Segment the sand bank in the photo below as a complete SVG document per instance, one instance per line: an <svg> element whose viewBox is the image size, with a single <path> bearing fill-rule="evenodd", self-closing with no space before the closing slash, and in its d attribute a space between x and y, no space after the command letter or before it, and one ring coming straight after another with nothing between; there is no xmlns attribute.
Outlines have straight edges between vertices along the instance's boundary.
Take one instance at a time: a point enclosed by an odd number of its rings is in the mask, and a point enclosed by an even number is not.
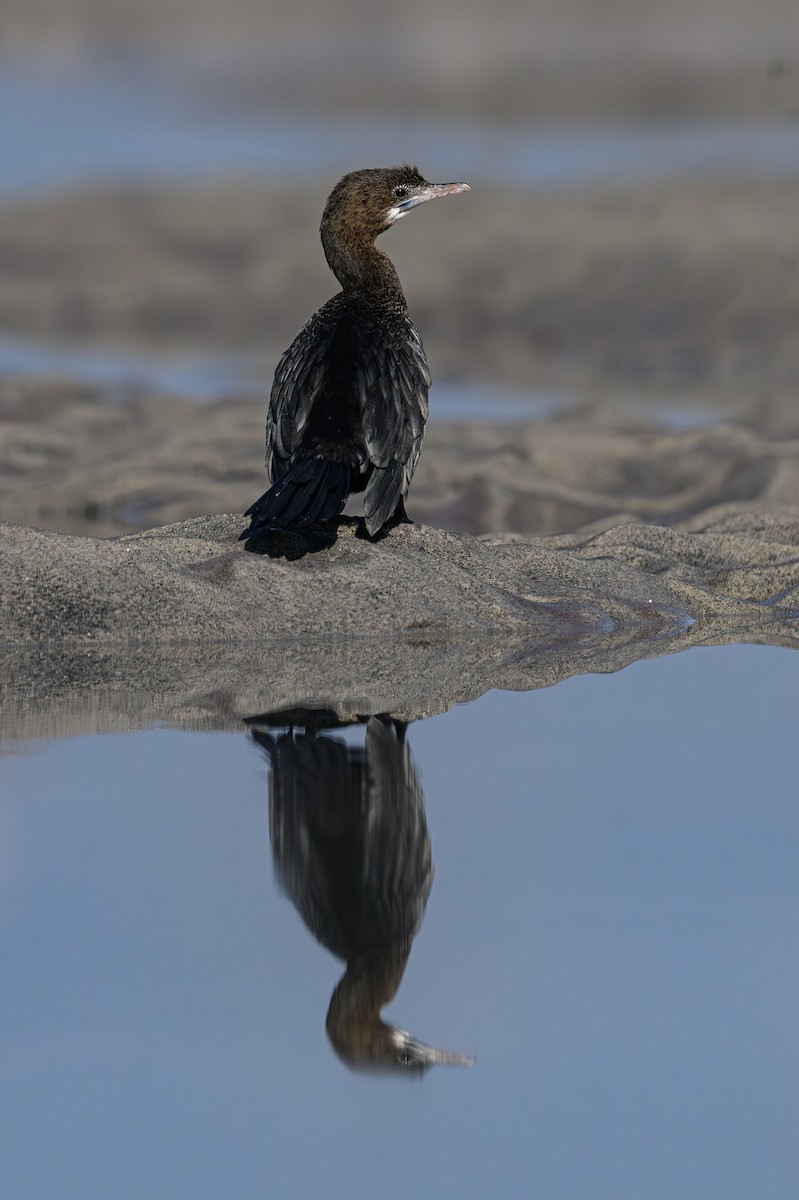
<svg viewBox="0 0 799 1200"><path fill-rule="evenodd" d="M494 687L522 689L549 685L578 672L616 670L643 656L732 640L797 645L799 515L748 512L721 512L692 532L631 524L596 535L535 539L506 536L478 539L417 526L401 526L373 545L358 536L359 522L343 519L335 544L308 554L303 539L290 539L280 547L289 558L247 553L236 539L241 523L236 516L209 517L113 540L78 538L5 525L0 528L0 604L6 685L0 715L6 736L32 736L54 729L121 728L127 720L167 719L195 727L232 727L246 714L315 699L345 712L392 711L408 717L428 715Z"/></svg>

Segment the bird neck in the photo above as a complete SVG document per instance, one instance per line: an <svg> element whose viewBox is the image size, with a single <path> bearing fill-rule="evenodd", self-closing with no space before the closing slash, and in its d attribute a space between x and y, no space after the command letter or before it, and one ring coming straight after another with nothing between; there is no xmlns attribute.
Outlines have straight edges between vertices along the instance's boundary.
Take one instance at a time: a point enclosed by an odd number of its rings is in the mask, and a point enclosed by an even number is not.
<svg viewBox="0 0 799 1200"><path fill-rule="evenodd" d="M333 229L323 226L321 236L325 256L329 266L343 288L344 292L353 296L392 302L392 306L406 307L403 290L395 268L389 257L377 248L372 238L358 229Z"/></svg>

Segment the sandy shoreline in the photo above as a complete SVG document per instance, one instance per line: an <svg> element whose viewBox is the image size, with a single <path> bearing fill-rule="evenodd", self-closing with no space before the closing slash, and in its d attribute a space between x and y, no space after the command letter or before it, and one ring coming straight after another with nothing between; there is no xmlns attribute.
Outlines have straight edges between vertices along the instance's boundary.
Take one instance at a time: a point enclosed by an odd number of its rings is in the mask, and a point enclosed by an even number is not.
<svg viewBox="0 0 799 1200"><path fill-rule="evenodd" d="M344 712L392 711L409 718L428 715L494 687L520 689L548 686L575 673L618 670L636 659L697 646L744 641L797 646L799 514L777 516L751 511L718 513L710 523L690 533L640 525L542 540L501 536L480 540L419 526L400 526L374 545L356 536L360 523L344 519L334 544L310 551L304 538L281 543L279 558L245 552L236 538L240 521L230 516L208 517L111 541L72 537L1 525L0 638L5 646L2 727L6 737L42 736L57 723L73 732L162 719L189 727L233 727L245 714L321 699Z"/></svg>
<svg viewBox="0 0 799 1200"><path fill-rule="evenodd" d="M537 534L566 531L590 524L635 520L677 525L730 501L775 510L799 506L799 438L767 438L749 428L728 424L675 432L609 422L599 406L587 407L575 415L525 424L446 424L436 419L434 389L425 447L410 495L409 510L415 519L446 529L475 533L502 531ZM215 511L242 512L265 485L262 461L264 410L258 401L228 399L208 406L160 396L145 396L126 404L104 404L101 391L62 381L0 387L3 422L0 483L0 513L6 521L104 537Z"/></svg>

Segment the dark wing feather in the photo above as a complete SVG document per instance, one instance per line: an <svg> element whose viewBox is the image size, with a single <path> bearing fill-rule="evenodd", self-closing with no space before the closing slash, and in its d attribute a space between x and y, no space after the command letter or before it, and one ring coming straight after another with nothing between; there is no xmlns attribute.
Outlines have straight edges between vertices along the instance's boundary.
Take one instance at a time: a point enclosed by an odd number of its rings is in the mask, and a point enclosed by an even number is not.
<svg viewBox="0 0 799 1200"><path fill-rule="evenodd" d="M299 449L314 405L323 393L328 376L333 345L346 307L343 296L339 294L322 307L306 324L280 359L276 370L269 403L266 430L266 453L265 462L269 478L272 483L283 474Z"/></svg>
<svg viewBox="0 0 799 1200"><path fill-rule="evenodd" d="M366 489L363 506L369 534L375 534L392 515L398 504L406 496L421 450L423 433L428 414L428 390L431 380L421 339L409 318L402 313L381 324L365 322L358 329L359 350L355 378L367 455L374 469Z"/></svg>

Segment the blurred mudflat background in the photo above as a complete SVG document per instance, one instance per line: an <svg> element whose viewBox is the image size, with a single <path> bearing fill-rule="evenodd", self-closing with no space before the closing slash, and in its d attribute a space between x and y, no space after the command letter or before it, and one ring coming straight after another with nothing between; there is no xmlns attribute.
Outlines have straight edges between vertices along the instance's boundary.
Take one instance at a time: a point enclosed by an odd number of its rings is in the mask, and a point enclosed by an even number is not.
<svg viewBox="0 0 799 1200"><path fill-rule="evenodd" d="M362 166L414 160L429 179L470 181L472 195L419 213L384 236L426 345L434 378L426 446L408 504L413 517L454 531L548 533L633 520L663 524L691 523L718 506L783 510L799 507L799 61L799 7L785 2L599 3L406 4L391 12L358 4L210 3L205 0L5 2L0 16L0 405L0 518L75 533L111 535L215 511L241 512L263 488L262 440L266 401L276 361L306 318L336 290L316 235L325 196L341 173Z"/></svg>
<svg viewBox="0 0 799 1200"><path fill-rule="evenodd" d="M789 0L223 0L0 0L0 962L0 1156L3 1200L112 1200L514 1196L736 1200L797 1195L796 1080L799 1073L797 823L799 583L799 1ZM403 524L367 541L354 503L333 529L291 530L244 549L242 512L266 489L262 442L276 362L310 315L337 291L317 236L325 197L347 171L409 161L431 182L468 181L471 193L420 207L379 239L396 266L434 376L426 438ZM477 1063L469 1072L435 1068L422 1084L404 1035L388 1044L406 1086L382 1071L380 1012ZM351 1076L331 1031L343 1025L354 1058L379 1071ZM334 961L352 931L347 973Z"/></svg>

